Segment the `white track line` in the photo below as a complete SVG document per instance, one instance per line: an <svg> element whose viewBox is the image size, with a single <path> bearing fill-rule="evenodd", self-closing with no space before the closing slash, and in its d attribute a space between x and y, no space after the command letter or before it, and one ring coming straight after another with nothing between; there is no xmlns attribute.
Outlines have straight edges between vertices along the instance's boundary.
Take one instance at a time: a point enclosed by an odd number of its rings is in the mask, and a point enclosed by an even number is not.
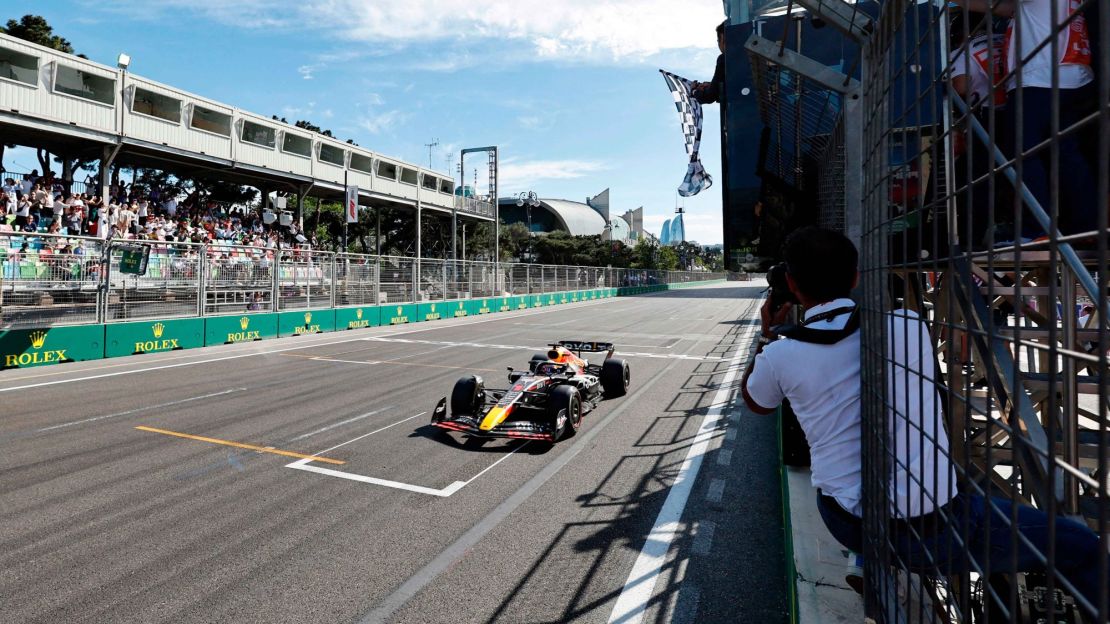
<svg viewBox="0 0 1110 624"><path fill-rule="evenodd" d="M643 618L666 559L670 546L679 530L681 518L711 440L719 434L718 422L730 402L732 391L731 385L741 370L740 362L751 351L744 345L749 343L755 328L753 324L748 329L736 352L730 360L728 370L713 399L710 407L669 491L663 506L629 575L608 621L611 624L639 624Z"/></svg>
<svg viewBox="0 0 1110 624"><path fill-rule="evenodd" d="M292 438L292 441L296 441L322 433L338 427L358 421L386 410L395 406L387 406L346 420L323 427L311 432ZM410 418L415 418L415 416Z"/></svg>
<svg viewBox="0 0 1110 624"><path fill-rule="evenodd" d="M487 472L527 445L527 441L515 448L507 454L466 481L456 481L444 488L438 489L361 475L310 465L312 458L306 458L298 460L286 465L285 467L365 483L440 497L449 497ZM428 413L422 412L417 414L318 452L314 455L322 455L336 449L360 440Z"/></svg>
<svg viewBox="0 0 1110 624"><path fill-rule="evenodd" d="M237 388L228 390L180 400L154 405L137 408L121 412L89 418L38 429L35 433L41 433L111 418L119 417L156 409L178 405L194 401L216 397L238 392L246 391L248 388Z"/></svg>
<svg viewBox="0 0 1110 624"><path fill-rule="evenodd" d="M364 483L439 497L448 497L459 491L527 445L526 441L466 481L456 481L441 489L437 489L350 473L340 471L302 463L312 460L300 460L287 465L286 467Z"/></svg>

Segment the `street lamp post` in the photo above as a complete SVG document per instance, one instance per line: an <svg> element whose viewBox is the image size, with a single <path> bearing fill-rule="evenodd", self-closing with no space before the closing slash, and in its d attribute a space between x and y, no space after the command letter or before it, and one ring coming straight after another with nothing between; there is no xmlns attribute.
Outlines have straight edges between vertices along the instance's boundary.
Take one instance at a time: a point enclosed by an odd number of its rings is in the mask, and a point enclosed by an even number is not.
<svg viewBox="0 0 1110 624"><path fill-rule="evenodd" d="M516 204L519 207L527 207L527 221L529 241L529 263L534 263L533 244L532 215L532 208L540 206L540 202L537 195L534 191L520 192L517 197Z"/></svg>

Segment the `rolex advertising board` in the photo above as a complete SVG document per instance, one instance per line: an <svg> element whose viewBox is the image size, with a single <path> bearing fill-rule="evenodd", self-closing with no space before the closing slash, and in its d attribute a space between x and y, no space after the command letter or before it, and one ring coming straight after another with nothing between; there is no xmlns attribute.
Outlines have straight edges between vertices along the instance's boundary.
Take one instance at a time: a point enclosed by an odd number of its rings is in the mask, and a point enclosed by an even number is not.
<svg viewBox="0 0 1110 624"><path fill-rule="evenodd" d="M157 353L204 346L205 324L204 319L180 319L176 320L157 320L112 324L106 325L105 352L106 357L115 357L147 353Z"/></svg>
<svg viewBox="0 0 1110 624"><path fill-rule="evenodd" d="M82 326L0 331L0 368L22 368L40 366L75 361L101 359L104 355L104 334L105 330L103 325Z"/></svg>

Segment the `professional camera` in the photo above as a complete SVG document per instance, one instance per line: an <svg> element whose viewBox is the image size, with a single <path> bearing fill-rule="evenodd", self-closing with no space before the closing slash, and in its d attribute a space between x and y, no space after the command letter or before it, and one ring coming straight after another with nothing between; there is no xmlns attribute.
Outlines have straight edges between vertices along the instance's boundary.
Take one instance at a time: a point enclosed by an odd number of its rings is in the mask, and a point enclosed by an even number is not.
<svg viewBox="0 0 1110 624"><path fill-rule="evenodd" d="M784 262L772 266L768 269L767 278L770 294L770 305L772 310L778 310L786 303L798 304L798 301L790 289L787 280L787 264Z"/></svg>

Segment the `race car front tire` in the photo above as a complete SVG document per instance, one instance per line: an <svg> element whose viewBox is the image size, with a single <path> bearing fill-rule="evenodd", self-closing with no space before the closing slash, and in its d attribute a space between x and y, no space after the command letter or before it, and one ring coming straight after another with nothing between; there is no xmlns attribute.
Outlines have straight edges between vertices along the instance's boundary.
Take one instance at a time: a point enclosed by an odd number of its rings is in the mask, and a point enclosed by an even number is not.
<svg viewBox="0 0 1110 624"><path fill-rule="evenodd" d="M627 393L630 383L630 370L629 366L625 360L617 358L611 358L605 360L602 365L600 379L606 397L617 397L622 396Z"/></svg>
<svg viewBox="0 0 1110 624"><path fill-rule="evenodd" d="M553 441L574 436L581 424L583 414L581 394L576 387L569 385L562 385L555 388L550 395L548 405L553 431ZM559 413L565 410L566 419L560 424Z"/></svg>
<svg viewBox="0 0 1110 624"><path fill-rule="evenodd" d="M475 416L481 408L481 404L484 394L484 384L481 377L471 375L459 379L454 386L451 396L450 403L452 416L464 415Z"/></svg>

